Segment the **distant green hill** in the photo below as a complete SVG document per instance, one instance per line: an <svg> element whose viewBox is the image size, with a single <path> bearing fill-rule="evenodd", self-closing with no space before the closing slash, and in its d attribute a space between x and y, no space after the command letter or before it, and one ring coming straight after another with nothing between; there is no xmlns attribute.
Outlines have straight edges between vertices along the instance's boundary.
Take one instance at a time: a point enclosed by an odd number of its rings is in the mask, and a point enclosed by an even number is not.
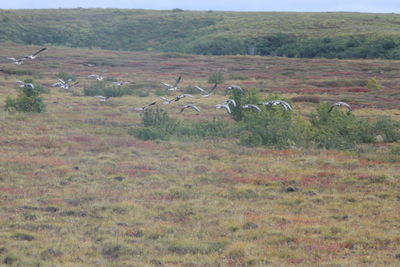
<svg viewBox="0 0 400 267"><path fill-rule="evenodd" d="M377 58L400 59L400 14L330 13L237 12L185 11L178 9L167 11L159 11L124 9L78 9L9 10L0 10L0 42L9 41L19 43L41 45L48 43L73 47L94 47L115 50L154 50L187 53L220 55L239 54L249 54L275 56L302 57L353 58Z"/></svg>

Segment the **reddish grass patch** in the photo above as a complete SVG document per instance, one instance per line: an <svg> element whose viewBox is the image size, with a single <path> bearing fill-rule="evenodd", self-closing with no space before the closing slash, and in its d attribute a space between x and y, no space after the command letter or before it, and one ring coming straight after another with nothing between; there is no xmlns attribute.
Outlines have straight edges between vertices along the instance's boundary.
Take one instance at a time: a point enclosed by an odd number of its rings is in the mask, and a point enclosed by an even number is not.
<svg viewBox="0 0 400 267"><path fill-rule="evenodd" d="M9 187L0 187L0 192L2 193L6 193L14 195L15 194L22 194L25 192L22 190L17 188Z"/></svg>
<svg viewBox="0 0 400 267"><path fill-rule="evenodd" d="M304 177L300 179L300 182L301 186L305 187L309 187L314 185L323 186L329 186L333 183L332 179L330 179L326 177L312 176L307 176L309 177Z"/></svg>
<svg viewBox="0 0 400 267"><path fill-rule="evenodd" d="M350 92L356 92L354 93L363 92L370 92L371 90L367 88L357 87L353 88L346 88L345 91Z"/></svg>
<svg viewBox="0 0 400 267"><path fill-rule="evenodd" d="M372 166L381 164L385 163L382 161L374 160L360 159L359 162L361 166Z"/></svg>
<svg viewBox="0 0 400 267"><path fill-rule="evenodd" d="M94 136L82 135L72 135L74 136L69 136L65 138L69 141L80 143L90 143L96 140Z"/></svg>

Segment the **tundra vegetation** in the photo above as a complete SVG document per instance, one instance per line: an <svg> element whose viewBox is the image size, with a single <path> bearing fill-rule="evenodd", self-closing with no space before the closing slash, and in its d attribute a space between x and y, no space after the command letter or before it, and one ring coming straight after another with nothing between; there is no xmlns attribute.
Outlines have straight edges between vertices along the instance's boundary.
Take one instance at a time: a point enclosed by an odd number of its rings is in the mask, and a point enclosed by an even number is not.
<svg viewBox="0 0 400 267"><path fill-rule="evenodd" d="M254 55L311 58L371 58L400 59L400 34L399 30L400 16L396 14L371 14L338 12L318 13L262 12L222 12L162 10L106 9L79 9L10 10L0 10L0 42L13 42L38 45L49 44L73 47L87 47L116 50L141 51L142 50L172 52L171 56L178 56L183 53L214 55Z"/></svg>
<svg viewBox="0 0 400 267"><path fill-rule="evenodd" d="M3 265L24 266L122 266L126 265L167 266L315 266L321 265L350 266L376 265L395 266L400 264L400 238L398 226L400 221L400 193L399 178L400 148L398 131L400 95L399 61L378 59L366 60L307 59L249 56L234 56L172 55L162 52L129 52L49 46L45 54L20 66L6 65L0 75L0 103L6 103L7 96L15 94L16 81L34 78L34 82L51 90L42 96L47 111L39 113L0 112L0 260ZM208 76L220 71L225 79L211 97L196 96L168 105L158 104L143 112L133 110L158 100L163 89L160 81L173 81L181 74L180 91L196 86L209 87ZM280 107L261 107L262 111L234 110L231 115L213 107L231 96L242 104L280 98L293 104L293 113L284 112ZM107 77L135 83L122 87L123 92L105 103L92 96L91 90L114 92L111 83L98 83L86 78L93 73L99 73L107 68ZM50 87L60 76L61 71L81 82L69 91ZM28 54L32 47L24 45L1 43L0 55ZM328 114L329 105L339 100L346 101L354 107L352 112L338 108ZM225 87L237 83L247 92L243 95L225 95ZM180 111L180 105L194 101L202 112ZM14 22L13 11L1 11L1 15L8 14L8 22ZM180 17L188 12L180 11L172 13ZM166 97L175 97L175 92L165 92ZM146 96L134 92L145 92Z"/></svg>

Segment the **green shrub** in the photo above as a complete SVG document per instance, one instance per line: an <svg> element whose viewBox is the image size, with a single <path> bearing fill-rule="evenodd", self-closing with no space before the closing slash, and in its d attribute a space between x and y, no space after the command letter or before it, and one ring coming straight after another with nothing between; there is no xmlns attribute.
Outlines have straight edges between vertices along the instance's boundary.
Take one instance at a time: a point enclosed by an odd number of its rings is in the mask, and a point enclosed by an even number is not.
<svg viewBox="0 0 400 267"><path fill-rule="evenodd" d="M380 117L373 123L372 127L372 131L374 135L375 136L379 135L383 136L385 141L390 142L395 142L400 140L400 123L392 120L386 117Z"/></svg>
<svg viewBox="0 0 400 267"><path fill-rule="evenodd" d="M5 103L5 109L9 111L13 110L23 112L41 112L45 110L45 105L42 98L38 96L45 90L41 86L37 84L31 79L27 79L23 82L27 83L31 83L35 85L33 89L29 86L20 87L16 90L19 92L18 97L14 98L10 96L7 97Z"/></svg>
<svg viewBox="0 0 400 267"><path fill-rule="evenodd" d="M159 128L151 127L142 127L144 128L140 128L132 130L129 132L137 138L143 140L157 140L155 139L164 140L168 140L170 135L164 130Z"/></svg>
<svg viewBox="0 0 400 267"><path fill-rule="evenodd" d="M83 91L85 96L92 96L101 95L111 97L120 97L124 95L130 95L131 93L131 89L123 87L109 86L108 86L107 82L103 81L97 81L93 83L92 83L85 87Z"/></svg>
<svg viewBox="0 0 400 267"><path fill-rule="evenodd" d="M333 109L329 114L330 104L328 103L321 103L317 109L316 113L312 113L311 123L316 129L314 137L314 140L319 147L323 147L329 149L350 149L355 148L356 144L363 143L368 143L373 141L373 132L370 123L366 120L360 119L350 112L344 112L338 109Z"/></svg>
<svg viewBox="0 0 400 267"><path fill-rule="evenodd" d="M260 145L258 144L280 148L286 148L295 144L296 136L294 125L291 112L287 112L282 109L264 109L260 112L246 112L242 121L241 122L242 131L246 133L240 140L240 144L251 146Z"/></svg>
<svg viewBox="0 0 400 267"><path fill-rule="evenodd" d="M219 71L215 72L209 75L208 79L208 83L215 84L215 83L220 84L224 83L225 79L223 73Z"/></svg>
<svg viewBox="0 0 400 267"><path fill-rule="evenodd" d="M376 78L377 77L373 77L369 79L367 83L367 88L373 90L378 90L382 89L382 87L380 83Z"/></svg>

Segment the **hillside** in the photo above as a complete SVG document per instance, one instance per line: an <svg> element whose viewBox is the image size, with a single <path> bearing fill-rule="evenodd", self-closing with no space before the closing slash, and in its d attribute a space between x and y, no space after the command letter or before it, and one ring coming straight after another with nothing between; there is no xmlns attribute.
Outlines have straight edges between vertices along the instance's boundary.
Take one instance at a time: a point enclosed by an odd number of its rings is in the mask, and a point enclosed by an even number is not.
<svg viewBox="0 0 400 267"><path fill-rule="evenodd" d="M15 10L0 10L0 43L9 41L24 44L33 44L37 45L50 44L77 47L99 48L113 50L139 51L148 50L164 51L212 55L221 55L252 54L268 56L345 58L373 58L400 59L400 15L394 14L332 13L227 12L215 12L185 11L178 9L167 11L133 10L128 9L79 9Z"/></svg>

